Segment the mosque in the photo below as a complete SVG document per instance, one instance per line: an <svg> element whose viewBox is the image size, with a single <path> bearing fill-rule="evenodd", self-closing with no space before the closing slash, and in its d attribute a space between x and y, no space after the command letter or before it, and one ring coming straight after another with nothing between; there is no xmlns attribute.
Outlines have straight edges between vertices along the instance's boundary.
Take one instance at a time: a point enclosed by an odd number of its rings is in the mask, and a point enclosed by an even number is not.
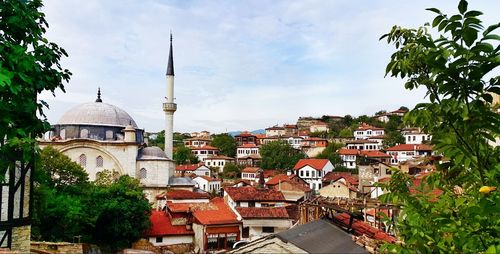
<svg viewBox="0 0 500 254"><path fill-rule="evenodd" d="M174 103L174 74L172 40L172 34L170 40L170 48L166 76L167 85L166 100L163 104L163 110L165 114L165 150L155 146L149 147L145 144L144 135L144 130L140 129L132 117L124 110L105 102L101 97L101 93L99 88L96 101L81 104L67 111L52 128L47 137L39 142L41 148L49 145L60 151L82 166L89 175L90 180L95 180L98 173L104 170L109 170L120 175L128 175L140 180L147 198L153 203L155 196L165 191L166 187L178 184L195 185L187 179L176 179L173 175L176 166L172 159L173 149L173 116L178 106Z"/></svg>

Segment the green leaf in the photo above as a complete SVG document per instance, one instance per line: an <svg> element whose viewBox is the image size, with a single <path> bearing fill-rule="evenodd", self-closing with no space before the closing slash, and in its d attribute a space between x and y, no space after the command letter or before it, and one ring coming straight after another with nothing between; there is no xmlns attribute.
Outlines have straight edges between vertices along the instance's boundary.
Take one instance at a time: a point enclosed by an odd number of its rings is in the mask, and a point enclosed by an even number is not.
<svg viewBox="0 0 500 254"><path fill-rule="evenodd" d="M485 31L483 33L484 36L488 35L491 32L500 27L500 23L499 23L492 25L485 29Z"/></svg>
<svg viewBox="0 0 500 254"><path fill-rule="evenodd" d="M481 41L486 40L500 40L500 35L494 34L489 34L485 36L481 39Z"/></svg>
<svg viewBox="0 0 500 254"><path fill-rule="evenodd" d="M439 15L433 20L432 25L432 27L436 27L444 18L444 16L443 15Z"/></svg>
<svg viewBox="0 0 500 254"><path fill-rule="evenodd" d="M465 28L463 32L463 39L467 46L471 46L477 38L477 34L478 32L474 29L469 28Z"/></svg>
<svg viewBox="0 0 500 254"><path fill-rule="evenodd" d="M426 8L426 10L439 14L441 14L441 11L439 9L435 8Z"/></svg>
<svg viewBox="0 0 500 254"><path fill-rule="evenodd" d="M467 1L463 0L461 0L459 3L458 8L460 13L463 14L466 12L468 4Z"/></svg>
<svg viewBox="0 0 500 254"><path fill-rule="evenodd" d="M482 15L483 13L479 11L471 10L473 11L470 11L466 13L465 13L464 17L474 17Z"/></svg>

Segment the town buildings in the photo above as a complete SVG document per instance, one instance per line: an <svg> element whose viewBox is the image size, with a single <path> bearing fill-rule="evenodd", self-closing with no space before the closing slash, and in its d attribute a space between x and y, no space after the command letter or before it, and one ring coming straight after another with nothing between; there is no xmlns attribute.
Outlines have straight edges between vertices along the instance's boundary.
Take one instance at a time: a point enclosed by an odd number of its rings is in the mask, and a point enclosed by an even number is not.
<svg viewBox="0 0 500 254"><path fill-rule="evenodd" d="M314 191L319 190L322 186L322 179L327 173L332 171L334 167L331 162L327 159L300 159L294 167L295 174L297 175L309 184L309 187Z"/></svg>

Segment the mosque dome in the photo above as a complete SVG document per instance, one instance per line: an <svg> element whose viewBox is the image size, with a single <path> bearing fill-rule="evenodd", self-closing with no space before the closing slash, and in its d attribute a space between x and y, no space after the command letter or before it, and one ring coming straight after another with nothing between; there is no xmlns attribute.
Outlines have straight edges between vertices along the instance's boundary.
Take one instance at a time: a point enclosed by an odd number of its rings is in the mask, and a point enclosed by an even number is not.
<svg viewBox="0 0 500 254"><path fill-rule="evenodd" d="M124 127L131 124L134 128L138 128L135 122L129 114L123 110L111 104L103 103L100 97L100 93L99 91L98 98L95 102L81 104L69 110L59 119L58 124L61 125L89 125L112 126L117 126Z"/></svg>
<svg viewBox="0 0 500 254"><path fill-rule="evenodd" d="M140 150L138 155L138 159L141 160L156 159L160 159L165 160L163 159L168 159L164 151L160 148L155 146L150 146L152 147L145 147Z"/></svg>

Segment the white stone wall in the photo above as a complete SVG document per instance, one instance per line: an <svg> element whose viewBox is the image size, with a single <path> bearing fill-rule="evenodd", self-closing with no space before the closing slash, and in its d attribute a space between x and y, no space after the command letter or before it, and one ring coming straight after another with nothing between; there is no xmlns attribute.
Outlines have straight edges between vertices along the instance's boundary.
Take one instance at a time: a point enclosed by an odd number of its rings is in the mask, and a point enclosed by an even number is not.
<svg viewBox="0 0 500 254"><path fill-rule="evenodd" d="M155 160L149 160L147 161L137 161L137 164L135 172L133 176L140 180L141 184L145 186L156 187L167 187L169 178L173 175L175 165L173 161ZM141 169L146 169L146 178L141 179L139 174Z"/></svg>
<svg viewBox="0 0 500 254"><path fill-rule="evenodd" d="M262 227L274 227L274 233L282 232L288 229L293 225L291 219L243 219L243 227L249 227L249 236L248 240L252 241L258 238L268 235L273 234L273 233L266 233L262 232Z"/></svg>
<svg viewBox="0 0 500 254"><path fill-rule="evenodd" d="M177 244L189 244L193 243L194 237L191 235L182 235L178 236L163 236L162 238L162 242L158 243L156 241L156 237L149 237L149 242L155 246L165 246Z"/></svg>

